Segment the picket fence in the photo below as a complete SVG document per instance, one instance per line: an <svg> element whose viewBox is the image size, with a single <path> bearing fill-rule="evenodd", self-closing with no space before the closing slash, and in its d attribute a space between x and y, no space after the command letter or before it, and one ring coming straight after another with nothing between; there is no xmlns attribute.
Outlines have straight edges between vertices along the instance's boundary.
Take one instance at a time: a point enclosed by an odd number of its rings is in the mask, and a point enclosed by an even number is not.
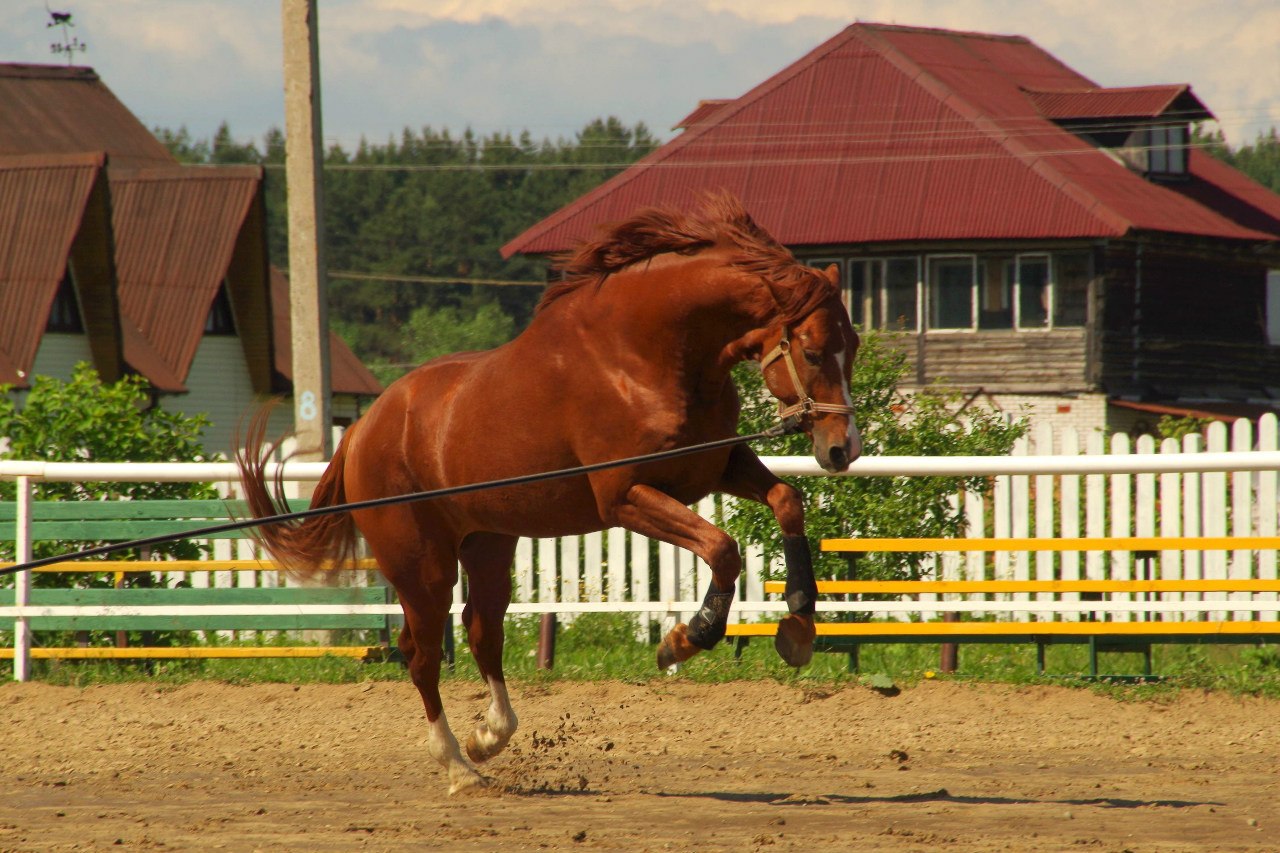
<svg viewBox="0 0 1280 853"><path fill-rule="evenodd" d="M1280 433L1273 414L1256 421L1238 420L1230 428L1220 423L1180 441L1087 434L1041 427L1019 443L1010 457L862 458L844 476L985 476L988 488L955 496L972 537L1276 536ZM584 612L622 612L635 614L638 634L647 635L654 620L666 626L693 614L711 576L708 566L688 552L617 528L584 536L520 541L516 552L513 614L557 612L567 619ZM935 560L934 576L945 579L1071 580L1080 579L1277 578L1275 550L1197 551L1166 550L1153 554L1122 552L951 553ZM24 490L40 480L193 481L218 483L224 495L234 496L234 468L224 463L182 465L0 462L0 478L17 479ZM762 583L766 555L748 543L733 621L750 620L786 609L783 602L765 596ZM245 570L198 573L190 579L195 586L275 586L285 582L276 571ZM764 461L777 474L825 476L811 458L771 457ZM1014 594L1002 597L1028 606L998 616L1026 620L1053 616L1037 610L1037 594ZM217 559L244 559L248 568L256 557L247 543L215 542L212 556ZM324 464L290 463L284 467L284 480L295 483L317 479ZM713 519L726 508L710 497L697 506L702 515ZM351 611L395 613L394 605L350 605ZM453 610L459 612L465 599L465 578L459 578ZM1254 618L1249 611L1210 614L1215 619ZM1169 599L1196 598L1186 593L1167 595ZM1274 610L1259 618L1276 619Z"/></svg>

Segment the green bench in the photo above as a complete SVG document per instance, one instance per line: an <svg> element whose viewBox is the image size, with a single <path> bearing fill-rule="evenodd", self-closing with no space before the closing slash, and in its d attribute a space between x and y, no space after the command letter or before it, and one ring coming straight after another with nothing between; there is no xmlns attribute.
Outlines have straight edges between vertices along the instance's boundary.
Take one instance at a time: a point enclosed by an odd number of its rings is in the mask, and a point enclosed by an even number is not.
<svg viewBox="0 0 1280 853"><path fill-rule="evenodd" d="M229 614L165 613L164 608L388 604L391 592L386 586L230 587L120 587L123 574L224 571L256 571L277 569L271 561L225 560L78 561L46 567L41 572L104 572L116 574L116 588L68 589L34 587L30 593L30 606L67 607L158 608L156 616L125 613L39 616L28 621L33 632L136 631L267 631L274 632L343 630L377 632L380 646L221 646L89 648L83 646L33 649L33 658L134 657L295 657L322 654L366 658L385 656L390 636L385 613L330 614L298 613ZM31 504L31 541L120 542L161 535L188 533L249 513L243 502L214 500L132 500L124 501L36 501ZM0 500L0 541L16 541L17 503ZM234 530L199 539L241 539L251 535L248 530ZM0 618L0 631L13 631L15 618ZM292 500L290 509L306 509L307 500ZM13 649L0 650L0 658L12 657Z"/></svg>

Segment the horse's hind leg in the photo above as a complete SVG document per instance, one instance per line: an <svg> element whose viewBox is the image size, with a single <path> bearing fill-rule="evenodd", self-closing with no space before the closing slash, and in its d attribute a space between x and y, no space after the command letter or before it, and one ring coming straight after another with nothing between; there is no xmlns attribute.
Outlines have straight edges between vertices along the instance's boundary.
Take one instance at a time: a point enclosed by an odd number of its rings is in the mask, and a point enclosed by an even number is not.
<svg viewBox="0 0 1280 853"><path fill-rule="evenodd" d="M409 674L422 699L428 722L428 752L447 772L451 794L470 788L485 786L485 780L463 756L458 743L450 729L439 690L439 679L443 654L443 635L457 577L457 558L453 549L440 540L419 540L420 530L410 511L392 512L383 510L380 517L387 523L377 528L366 522L366 538L387 579L398 592L407 622L398 642L406 658Z"/></svg>
<svg viewBox="0 0 1280 853"><path fill-rule="evenodd" d="M460 560L469 577L468 600L462 615L470 647L479 669L490 690L490 704L482 720L467 739L466 754L474 763L486 761L504 749L517 727L517 718L511 706L502 669L504 634L503 622L511 595L510 569L517 541L515 537L476 532L465 539L460 550Z"/></svg>

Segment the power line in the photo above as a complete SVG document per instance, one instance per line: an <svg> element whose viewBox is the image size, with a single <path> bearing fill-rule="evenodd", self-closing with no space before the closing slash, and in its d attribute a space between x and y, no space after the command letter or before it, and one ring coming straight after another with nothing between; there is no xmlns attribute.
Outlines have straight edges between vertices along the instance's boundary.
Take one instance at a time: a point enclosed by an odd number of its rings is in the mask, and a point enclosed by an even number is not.
<svg viewBox="0 0 1280 853"><path fill-rule="evenodd" d="M490 279L397 274L363 273L348 271L330 271L327 276L332 279L359 281L373 281L398 282L433 285L469 284L473 285L545 287L547 282L524 280Z"/></svg>

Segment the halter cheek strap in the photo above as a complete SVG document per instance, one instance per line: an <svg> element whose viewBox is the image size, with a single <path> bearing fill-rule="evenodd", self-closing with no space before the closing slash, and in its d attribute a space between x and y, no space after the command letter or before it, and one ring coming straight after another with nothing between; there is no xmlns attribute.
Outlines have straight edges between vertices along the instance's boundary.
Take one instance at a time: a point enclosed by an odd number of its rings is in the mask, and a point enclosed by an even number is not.
<svg viewBox="0 0 1280 853"><path fill-rule="evenodd" d="M815 412L854 415L855 410L852 406L819 402L810 397L799 375L790 346L789 329L784 325L781 339L777 345L761 359L761 371L765 369L774 361L782 358L788 370L798 402L788 406L779 399L778 406L778 418L785 420L797 416L811 414Z"/></svg>

